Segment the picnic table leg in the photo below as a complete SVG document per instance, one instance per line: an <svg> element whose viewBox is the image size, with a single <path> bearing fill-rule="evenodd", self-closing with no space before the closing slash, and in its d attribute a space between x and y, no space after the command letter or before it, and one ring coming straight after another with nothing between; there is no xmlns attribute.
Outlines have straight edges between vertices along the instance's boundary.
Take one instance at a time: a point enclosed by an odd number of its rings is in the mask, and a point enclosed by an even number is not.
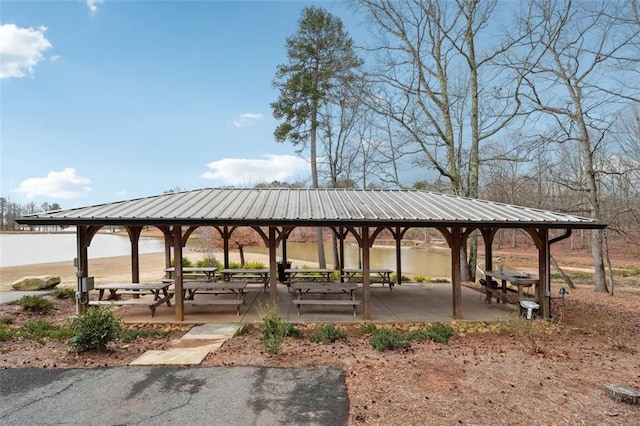
<svg viewBox="0 0 640 426"><path fill-rule="evenodd" d="M502 288L502 292L504 297L502 297L502 304L507 304L507 300L506 296L507 292L507 281L504 279L502 279L501 282Z"/></svg>

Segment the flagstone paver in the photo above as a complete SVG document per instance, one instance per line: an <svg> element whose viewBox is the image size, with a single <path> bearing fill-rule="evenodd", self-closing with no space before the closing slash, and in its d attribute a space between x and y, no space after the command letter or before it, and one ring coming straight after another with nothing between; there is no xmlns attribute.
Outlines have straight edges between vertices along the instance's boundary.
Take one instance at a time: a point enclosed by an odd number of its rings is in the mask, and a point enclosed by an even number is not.
<svg viewBox="0 0 640 426"><path fill-rule="evenodd" d="M203 325L194 327L181 338L171 342L172 348L167 350L151 350L146 352L129 364L131 365L198 365L210 353L218 349L223 345L225 341L233 337L241 327L241 324L221 324L209 323Z"/></svg>

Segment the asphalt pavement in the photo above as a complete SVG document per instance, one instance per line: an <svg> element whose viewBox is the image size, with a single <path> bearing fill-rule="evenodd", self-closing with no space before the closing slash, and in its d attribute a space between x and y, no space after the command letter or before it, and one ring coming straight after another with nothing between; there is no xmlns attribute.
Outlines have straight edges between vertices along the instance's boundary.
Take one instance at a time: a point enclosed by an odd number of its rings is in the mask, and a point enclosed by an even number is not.
<svg viewBox="0 0 640 426"><path fill-rule="evenodd" d="M348 421L348 398L343 371L331 368L209 367L204 368L164 367L114 367L93 369L0 369L0 425L123 425L128 424L147 425L346 425Z"/></svg>

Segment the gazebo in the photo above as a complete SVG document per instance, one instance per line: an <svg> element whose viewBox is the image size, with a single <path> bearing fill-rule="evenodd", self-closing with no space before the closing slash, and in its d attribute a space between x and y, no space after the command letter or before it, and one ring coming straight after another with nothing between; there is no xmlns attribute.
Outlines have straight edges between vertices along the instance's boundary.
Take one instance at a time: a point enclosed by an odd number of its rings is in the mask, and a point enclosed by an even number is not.
<svg viewBox="0 0 640 426"><path fill-rule="evenodd" d="M183 248L191 235L199 226L211 226L218 230L225 243L225 267L228 266L228 240L237 227L252 227L262 236L269 253L269 298L277 303L277 249L295 227L324 227L334 231L342 244L346 235L353 234L362 251L363 289L363 319L371 319L370 298L370 261L369 250L380 233L385 229L390 231L396 241L397 276L402 277L400 249L402 238L409 229L418 227L435 228L442 234L451 251L451 271L453 319L462 319L461 294L461 250L467 238L476 230L482 234L485 250L485 269L492 269L492 241L500 228L520 228L530 236L538 249L538 266L539 282L536 295L543 316L548 319L550 312L550 245L570 236L573 229L598 229L607 226L593 219L553 212L420 190L297 189L271 188L250 189L228 188L205 188L91 206L28 215L18 220L19 224L75 226L77 236L77 269L79 300L87 301L82 282L89 275L88 248L97 232L105 226L122 226L127 230L131 243L132 282L139 283L139 262L138 241L144 226L155 226L163 232L165 241L165 262L168 267L171 262L171 248L175 259L181 259ZM175 321L184 321L183 278L181 261L175 261ZM561 231L557 237L550 237L551 230ZM78 309L83 312L87 305L81 304Z"/></svg>

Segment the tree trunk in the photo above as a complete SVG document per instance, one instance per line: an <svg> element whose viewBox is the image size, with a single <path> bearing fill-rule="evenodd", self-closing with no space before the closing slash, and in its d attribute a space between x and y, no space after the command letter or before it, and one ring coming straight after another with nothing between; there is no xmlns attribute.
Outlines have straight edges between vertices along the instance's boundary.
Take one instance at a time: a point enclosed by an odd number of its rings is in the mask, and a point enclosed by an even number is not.
<svg viewBox="0 0 640 426"><path fill-rule="evenodd" d="M243 268L245 264L245 260L243 246L239 246L240 263L240 267Z"/></svg>
<svg viewBox="0 0 640 426"><path fill-rule="evenodd" d="M563 279L571 289L575 289L576 287L575 285L569 276L565 274L565 273L561 268L553 256L550 256L550 259L554 267L558 270L560 274Z"/></svg>

